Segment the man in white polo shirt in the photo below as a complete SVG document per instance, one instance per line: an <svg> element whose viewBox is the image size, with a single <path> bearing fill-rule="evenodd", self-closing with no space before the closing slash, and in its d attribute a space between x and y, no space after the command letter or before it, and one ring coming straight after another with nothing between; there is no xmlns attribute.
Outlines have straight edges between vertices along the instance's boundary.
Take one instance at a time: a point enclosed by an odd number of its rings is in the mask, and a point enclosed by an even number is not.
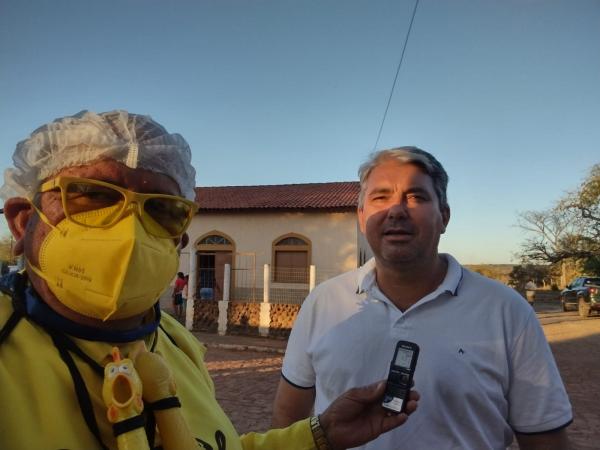
<svg viewBox="0 0 600 450"><path fill-rule="evenodd" d="M569 448L565 428L572 420L571 406L549 347L534 312L519 294L504 285L463 268L452 256L438 253L439 236L445 232L450 216L446 193L448 177L442 165L430 154L413 146L375 152L359 171L361 186L358 210L360 228L366 237L376 257L360 268L341 275L316 287L303 304L289 340L274 408L273 426L282 427L310 415L312 407L318 415L342 392L353 386L367 384L387 376L397 340L413 341L419 345L420 353L414 378L416 387L422 396L418 410L406 425L382 436L361 448L386 450L503 449L509 446L515 434L521 449L565 450Z"/></svg>

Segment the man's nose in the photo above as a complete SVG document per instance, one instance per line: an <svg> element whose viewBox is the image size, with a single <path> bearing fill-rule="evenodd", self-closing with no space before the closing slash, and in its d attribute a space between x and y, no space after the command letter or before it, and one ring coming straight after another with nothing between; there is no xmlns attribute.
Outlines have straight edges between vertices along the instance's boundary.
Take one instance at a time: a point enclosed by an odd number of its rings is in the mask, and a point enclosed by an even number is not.
<svg viewBox="0 0 600 450"><path fill-rule="evenodd" d="M408 216L408 210L406 202L401 199L396 201L389 207L388 212L388 218L404 218Z"/></svg>

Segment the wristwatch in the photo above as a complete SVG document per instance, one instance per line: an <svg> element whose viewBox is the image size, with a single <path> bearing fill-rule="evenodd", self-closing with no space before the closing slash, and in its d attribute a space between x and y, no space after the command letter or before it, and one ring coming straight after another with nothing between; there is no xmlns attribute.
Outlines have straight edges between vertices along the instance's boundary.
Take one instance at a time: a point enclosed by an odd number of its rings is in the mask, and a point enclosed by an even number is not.
<svg viewBox="0 0 600 450"><path fill-rule="evenodd" d="M311 430L315 444L317 450L333 450L329 443L325 434L324 430L321 425L319 418L319 416L314 416L310 418L310 424Z"/></svg>

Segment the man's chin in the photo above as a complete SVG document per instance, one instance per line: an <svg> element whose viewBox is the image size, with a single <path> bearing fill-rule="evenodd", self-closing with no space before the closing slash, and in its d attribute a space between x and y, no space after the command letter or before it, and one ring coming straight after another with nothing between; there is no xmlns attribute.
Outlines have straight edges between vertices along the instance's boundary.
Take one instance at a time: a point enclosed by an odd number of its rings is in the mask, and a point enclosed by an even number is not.
<svg viewBox="0 0 600 450"><path fill-rule="evenodd" d="M377 259L382 263L389 267L404 266L414 263L418 260L417 254L409 249L394 249L394 251L389 250L382 252L381 257Z"/></svg>

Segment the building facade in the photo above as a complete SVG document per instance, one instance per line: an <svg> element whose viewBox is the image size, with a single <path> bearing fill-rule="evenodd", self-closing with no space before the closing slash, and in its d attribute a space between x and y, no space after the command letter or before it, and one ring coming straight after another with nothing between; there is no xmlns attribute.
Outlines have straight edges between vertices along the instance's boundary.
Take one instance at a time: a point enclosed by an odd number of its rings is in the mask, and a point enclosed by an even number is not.
<svg viewBox="0 0 600 450"><path fill-rule="evenodd" d="M317 283L358 266L369 257L370 250L358 228L356 210L359 188L358 182L335 182L304 184L253 186L200 187L196 189L196 200L200 208L188 231L190 242L181 255L180 272L196 271L189 279L195 279L195 289L189 289L197 298L221 300L224 292L225 265L229 264L231 268L230 286L231 300L262 301L265 272L264 266L268 265L272 292L297 291L297 295L289 294L281 298L273 297L274 301L296 303L304 297L308 290L310 266L315 266Z"/></svg>

